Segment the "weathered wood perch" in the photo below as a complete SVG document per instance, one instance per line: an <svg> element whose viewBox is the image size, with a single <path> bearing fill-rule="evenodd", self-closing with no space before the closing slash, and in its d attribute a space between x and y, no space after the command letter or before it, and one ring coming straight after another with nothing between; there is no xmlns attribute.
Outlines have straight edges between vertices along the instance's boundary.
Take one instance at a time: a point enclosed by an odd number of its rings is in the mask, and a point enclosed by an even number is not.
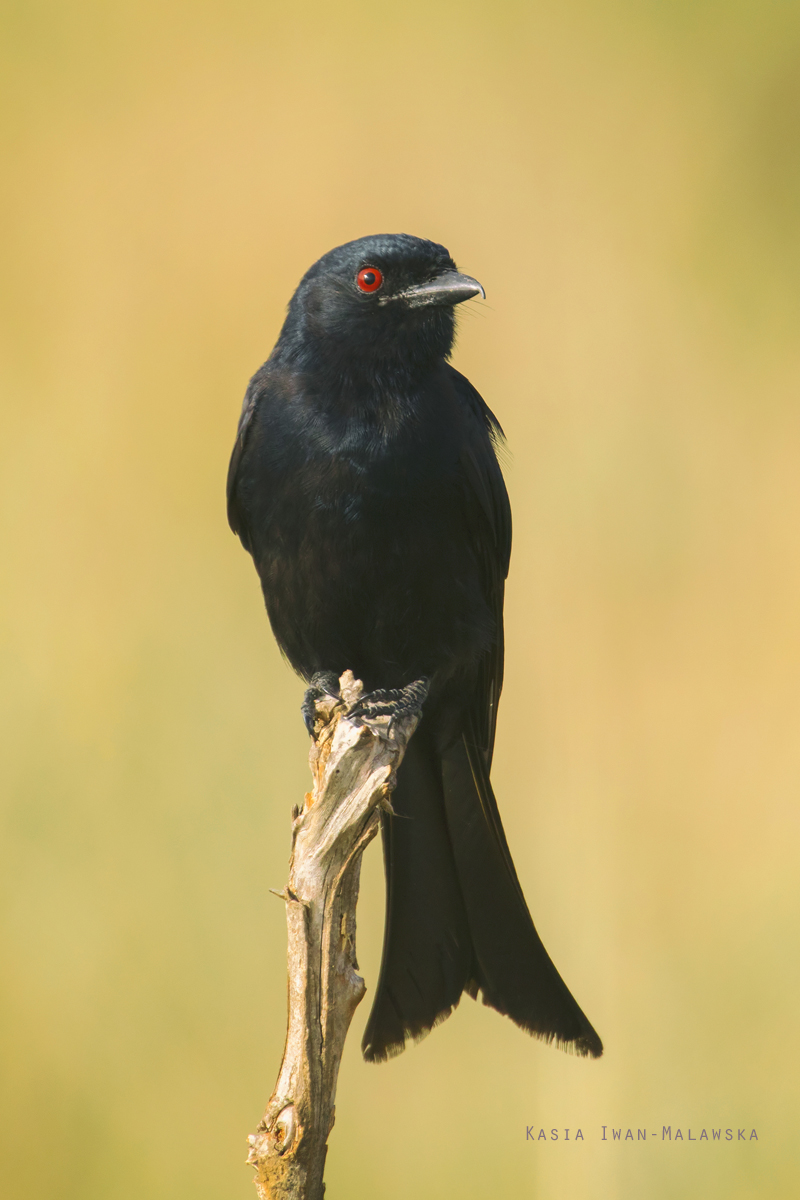
<svg viewBox="0 0 800 1200"><path fill-rule="evenodd" d="M388 806L396 771L420 717L419 711L392 718L347 717L363 688L348 670L340 679L341 700L328 695L316 702L317 721L309 757L314 784L301 809L293 808L293 843L288 884L284 891L288 930L288 1024L285 1050L276 1086L256 1134L251 1136L248 1160L256 1169L256 1186L260 1200L322 1200L327 1140L334 1122L336 1084L347 1031L356 1008L367 989L358 972L355 947L357 900L363 851L378 831L380 808Z"/></svg>

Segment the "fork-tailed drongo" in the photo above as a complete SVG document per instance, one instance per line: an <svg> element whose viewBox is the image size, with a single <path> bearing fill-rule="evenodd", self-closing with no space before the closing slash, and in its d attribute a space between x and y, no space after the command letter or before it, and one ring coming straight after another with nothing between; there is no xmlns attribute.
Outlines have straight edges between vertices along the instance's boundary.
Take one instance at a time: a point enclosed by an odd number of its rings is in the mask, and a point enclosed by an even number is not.
<svg viewBox="0 0 800 1200"><path fill-rule="evenodd" d="M430 683L423 714L400 769L392 802L395 814L382 816L387 896L382 967L362 1049L368 1061L393 1056L449 1015L465 990L535 1035L585 1055L600 1056L603 1044L557 972L534 928L509 852L489 776L503 666L503 594L512 538L509 502L494 448L504 435L478 391L448 363L454 339L454 305L484 292L478 281L459 272L445 247L407 234L363 237L324 254L307 272L292 297L278 343L247 389L228 478L229 522L255 561L274 635L290 663L305 679L350 668L369 690L402 689L423 678Z"/></svg>

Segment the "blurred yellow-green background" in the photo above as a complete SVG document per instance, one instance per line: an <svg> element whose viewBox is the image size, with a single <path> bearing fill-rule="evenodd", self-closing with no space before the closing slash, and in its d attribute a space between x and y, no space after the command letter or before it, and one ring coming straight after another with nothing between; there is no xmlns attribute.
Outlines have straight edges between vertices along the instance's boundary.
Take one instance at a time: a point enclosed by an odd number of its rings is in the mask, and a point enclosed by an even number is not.
<svg viewBox="0 0 800 1200"><path fill-rule="evenodd" d="M267 890L285 881L290 809L308 785L300 687L273 646L252 564L226 526L222 491L242 392L275 339L290 292L307 266L331 246L368 232L405 231L439 240L487 287L488 303L464 306L455 361L484 394L508 432L516 540L507 602L508 666L494 777L518 869L544 941L607 1044L601 1062L580 1061L543 1046L469 1000L423 1044L383 1067L365 1066L357 1049L368 1003L358 1012L343 1066L326 1176L331 1200L506 1196L546 1200L791 1197L798 1194L798 789L800 760L800 4L786 0L621 0L274 3L269 0L9 0L2 39L2 541L1 1192L11 1200L245 1200L255 1194L244 1154L280 1065L285 1009L283 909ZM383 930L380 852L368 852L359 922L361 967L374 985ZM661 1143L661 1126L747 1128L746 1143ZM660 1132L646 1144L601 1142L601 1125ZM526 1127L571 1129L570 1142L526 1141Z"/></svg>

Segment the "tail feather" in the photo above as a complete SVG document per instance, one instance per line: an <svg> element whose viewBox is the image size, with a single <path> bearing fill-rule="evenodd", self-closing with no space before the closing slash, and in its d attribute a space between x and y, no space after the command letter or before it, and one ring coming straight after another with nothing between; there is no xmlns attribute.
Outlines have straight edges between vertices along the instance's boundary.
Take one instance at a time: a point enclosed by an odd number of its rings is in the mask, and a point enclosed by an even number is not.
<svg viewBox="0 0 800 1200"><path fill-rule="evenodd" d="M466 735L443 756L445 807L452 848L467 914L483 1002L504 1014L532 1034L581 1055L601 1056L602 1042L563 981L539 937L529 913L509 851L483 756Z"/></svg>
<svg viewBox="0 0 800 1200"><path fill-rule="evenodd" d="M400 1053L409 1039L419 1040L454 1009L464 991L505 1015L533 1035L583 1055L600 1056L603 1045L550 959L532 922L509 852L485 760L474 739L466 735L441 755L423 721L409 744L392 799L394 814L383 817L383 839L387 887L385 932L381 971L361 1050L368 1061L379 1061Z"/></svg>
<svg viewBox="0 0 800 1200"><path fill-rule="evenodd" d="M384 814L382 830L387 891L383 958L373 1006L361 1046L366 1061L380 1061L402 1052L408 1039L419 1040L451 1013L471 979L472 948L467 919L446 824L441 776L434 750L420 728L409 743L392 798L393 815Z"/></svg>

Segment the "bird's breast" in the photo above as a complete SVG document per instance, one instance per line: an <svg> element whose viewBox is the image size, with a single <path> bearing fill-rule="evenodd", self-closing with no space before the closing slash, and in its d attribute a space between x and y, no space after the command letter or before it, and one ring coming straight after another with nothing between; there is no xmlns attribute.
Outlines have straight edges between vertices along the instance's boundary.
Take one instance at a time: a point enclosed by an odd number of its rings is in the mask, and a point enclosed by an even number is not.
<svg viewBox="0 0 800 1200"><path fill-rule="evenodd" d="M311 414L294 431L284 411L279 420L260 418L248 450L242 485L250 540L274 631L291 662L303 673L348 666L385 683L435 672L443 662L473 660L485 643L487 624L477 565L464 512L453 426L443 419L435 401L392 425L372 419Z"/></svg>

